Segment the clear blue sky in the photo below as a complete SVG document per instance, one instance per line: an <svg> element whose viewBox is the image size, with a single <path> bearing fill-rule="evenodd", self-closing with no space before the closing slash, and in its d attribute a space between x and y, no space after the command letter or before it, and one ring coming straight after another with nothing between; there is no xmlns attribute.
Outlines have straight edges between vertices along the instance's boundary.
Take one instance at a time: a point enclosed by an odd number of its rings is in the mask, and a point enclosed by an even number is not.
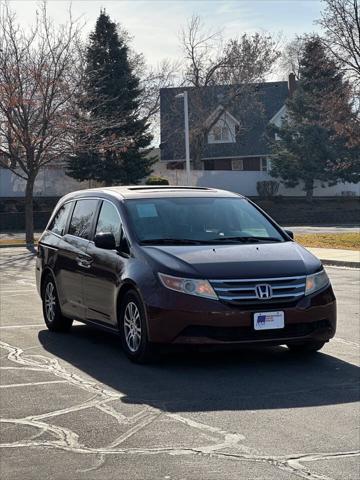
<svg viewBox="0 0 360 480"><path fill-rule="evenodd" d="M179 48L178 33L189 17L195 13L201 15L208 26L216 30L223 29L224 35L228 37L240 35L244 32L265 31L277 34L281 32L285 38L290 39L296 34L314 31L318 28L314 23L319 16L323 3L319 0L183 0L118 0L114 1L102 0L72 0L72 9L74 16L83 16L87 23L85 33L92 29L101 7L105 8L114 21L120 22L133 35L135 49L144 53L151 64L155 64L165 57L174 59L179 57L180 53ZM30 0L11 0L10 5L17 12L20 23L25 25L31 23L38 2ZM69 2L61 0L49 0L48 5L49 14L59 23L64 22L66 18Z"/></svg>

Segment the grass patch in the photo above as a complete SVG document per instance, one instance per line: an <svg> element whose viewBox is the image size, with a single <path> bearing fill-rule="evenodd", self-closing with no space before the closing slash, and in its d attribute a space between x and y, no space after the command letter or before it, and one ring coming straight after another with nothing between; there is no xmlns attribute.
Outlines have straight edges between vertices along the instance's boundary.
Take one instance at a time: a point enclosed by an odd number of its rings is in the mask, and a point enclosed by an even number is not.
<svg viewBox="0 0 360 480"><path fill-rule="evenodd" d="M330 248L339 249L360 250L360 233L336 233L328 234L299 234L295 235L295 240L301 244L307 247Z"/></svg>
<svg viewBox="0 0 360 480"><path fill-rule="evenodd" d="M343 249L356 250L360 250L360 233L336 233L332 234L296 234L295 239L297 242L307 247L328 248ZM0 246L3 245L25 245L25 239L13 239L0 239ZM35 245L37 242L39 237L35 237Z"/></svg>

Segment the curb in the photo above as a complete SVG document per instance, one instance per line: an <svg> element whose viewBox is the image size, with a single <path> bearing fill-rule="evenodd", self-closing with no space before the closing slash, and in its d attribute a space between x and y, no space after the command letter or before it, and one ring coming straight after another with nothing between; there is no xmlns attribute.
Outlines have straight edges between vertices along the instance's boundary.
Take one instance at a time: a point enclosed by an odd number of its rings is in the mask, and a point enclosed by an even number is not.
<svg viewBox="0 0 360 480"><path fill-rule="evenodd" d="M18 244L0 244L0 248L13 248L22 247L26 247L26 244L20 244L16 243Z"/></svg>
<svg viewBox="0 0 360 480"><path fill-rule="evenodd" d="M351 268L360 269L360 262L343 261L339 260L320 259L323 265L328 266L335 266Z"/></svg>
<svg viewBox="0 0 360 480"><path fill-rule="evenodd" d="M19 244L1 244L0 242L0 249L3 248L17 248L21 247L23 248L27 248L27 245L25 243ZM38 244L34 244L34 247L38 246L36 245Z"/></svg>

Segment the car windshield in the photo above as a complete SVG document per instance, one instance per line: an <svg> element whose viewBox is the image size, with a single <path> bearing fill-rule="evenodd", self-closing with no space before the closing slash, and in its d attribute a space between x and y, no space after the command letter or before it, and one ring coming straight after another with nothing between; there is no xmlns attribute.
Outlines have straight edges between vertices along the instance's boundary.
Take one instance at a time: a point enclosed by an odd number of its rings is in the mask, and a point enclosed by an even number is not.
<svg viewBox="0 0 360 480"><path fill-rule="evenodd" d="M133 200L127 200L126 205L139 241L145 244L183 244L187 245L207 243L211 244L238 243L281 242L285 240L279 231L267 220L265 216L245 199L233 197L205 198L182 198L174 197L172 198L156 198Z"/></svg>

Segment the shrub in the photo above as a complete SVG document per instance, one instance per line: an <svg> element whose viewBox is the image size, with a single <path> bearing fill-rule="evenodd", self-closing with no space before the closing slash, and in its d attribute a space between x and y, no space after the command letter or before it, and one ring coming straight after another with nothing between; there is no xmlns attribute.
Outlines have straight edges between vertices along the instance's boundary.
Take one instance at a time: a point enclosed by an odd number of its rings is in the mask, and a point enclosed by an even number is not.
<svg viewBox="0 0 360 480"><path fill-rule="evenodd" d="M169 185L169 181L165 178L158 176L149 176L145 183L147 185Z"/></svg>
<svg viewBox="0 0 360 480"><path fill-rule="evenodd" d="M279 189L279 182L278 182L274 180L270 180L268 181L258 181L257 184L257 191L260 197L264 198L269 199L273 198L277 193Z"/></svg>

